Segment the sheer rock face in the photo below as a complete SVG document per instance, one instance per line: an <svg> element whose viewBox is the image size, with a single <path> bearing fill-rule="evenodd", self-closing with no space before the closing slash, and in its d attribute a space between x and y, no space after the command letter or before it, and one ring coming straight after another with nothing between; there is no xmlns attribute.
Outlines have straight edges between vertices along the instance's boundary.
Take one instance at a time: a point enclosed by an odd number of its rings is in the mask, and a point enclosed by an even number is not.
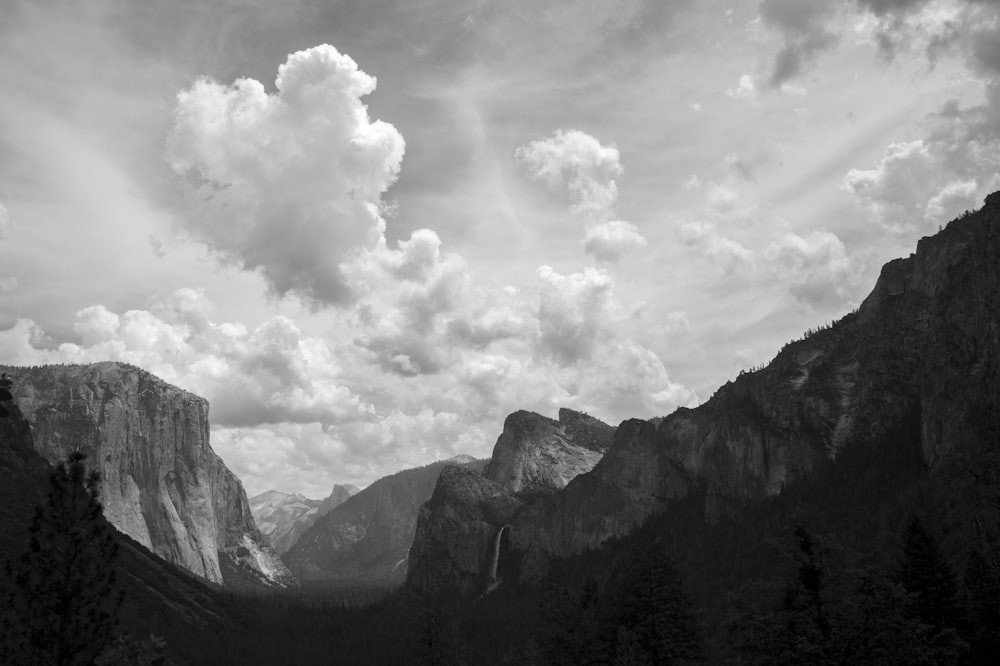
<svg viewBox="0 0 1000 666"><path fill-rule="evenodd" d="M610 445L615 428L585 414L562 408L558 422L527 411L517 411L505 419L504 429L495 446L491 460L483 475L513 492L555 490L563 488L573 478L592 469Z"/></svg>
<svg viewBox="0 0 1000 666"><path fill-rule="evenodd" d="M521 553L520 576L528 580L544 573L549 557L569 554L625 533L674 498L687 497L695 488L706 497L705 520L713 521L737 507L775 495L791 482L809 477L848 442L876 442L898 424L915 417L921 422L923 459L932 475L986 440L991 416L1000 410L1000 230L1000 197L993 197L981 211L953 222L937 235L920 240L915 255L886 263L871 294L857 310L825 329L786 345L769 365L725 384L705 403L694 409L682 408L662 419L623 422L606 454L589 472L579 475L555 493L524 499L504 521L509 524L510 549ZM453 554L466 548L477 554L454 566L460 571L472 570L472 561L483 558L480 532L455 525L463 514L473 525L495 512L493 500L464 501L471 494L442 488L421 519L416 542L432 553L446 546ZM467 578L446 572L434 572L440 582L470 593ZM517 479L517 474L493 472L489 481ZM409 581L418 586L435 577L421 573ZM452 476L443 476L439 484L455 482ZM448 502L465 502L460 510Z"/></svg>
<svg viewBox="0 0 1000 666"><path fill-rule="evenodd" d="M449 467L442 472L430 501L421 508L414 540L409 556L410 582L433 591L454 588L466 591L481 589L489 583L487 572L499 530L513 521L527 507L545 507L546 512L552 509L553 495L576 477L594 468L615 437L615 428L588 415L562 408L558 421L530 412L520 411L507 416L502 433L496 442L490 462L481 474L473 470ZM516 534L505 541L520 547L525 545Z"/></svg>
<svg viewBox="0 0 1000 666"><path fill-rule="evenodd" d="M209 444L208 402L202 398L179 389L138 368L118 363L100 363L91 365L46 366L31 368L2 368L15 378L14 398L31 425L35 449L51 463L63 459L74 449L83 450L102 475L102 500L107 518L115 527L161 557L215 583L224 583L224 570L237 582L285 585L292 580L286 568L255 527L247 498L240 480L231 473Z"/></svg>
<svg viewBox="0 0 1000 666"><path fill-rule="evenodd" d="M300 536L320 518L358 492L357 487L339 484L334 486L329 496L323 500L310 499L300 494L290 494L272 490L253 497L249 501L256 524L262 534L279 555L286 553L297 541Z"/></svg>
<svg viewBox="0 0 1000 666"><path fill-rule="evenodd" d="M291 570L301 580L328 580L375 583L401 583L407 575L407 562L421 505L430 498L439 476L448 465L453 464L480 472L485 463L465 456L401 472L378 480L320 518L300 536L297 542L282 558Z"/></svg>

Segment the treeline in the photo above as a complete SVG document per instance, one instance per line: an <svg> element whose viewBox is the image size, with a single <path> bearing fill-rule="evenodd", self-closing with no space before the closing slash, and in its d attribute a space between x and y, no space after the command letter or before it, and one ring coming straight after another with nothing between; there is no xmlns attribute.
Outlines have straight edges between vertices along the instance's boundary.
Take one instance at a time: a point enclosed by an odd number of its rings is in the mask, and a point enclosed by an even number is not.
<svg viewBox="0 0 1000 666"><path fill-rule="evenodd" d="M719 512L718 522L706 522L709 489L699 486L631 533L595 549L555 562L541 585L520 586L518 553L504 553L500 562L501 587L482 598L461 599L421 597L405 590L305 587L287 591L254 594L218 592L217 612L227 615L215 630L182 632L149 625L148 632L167 638L129 638L116 629L87 629L86 636L104 636L93 658L122 659L105 663L158 663L232 665L419 664L492 666L546 664L728 664L986 664L1000 651L1000 489L993 483L1000 466L995 454L978 456L969 470L929 477L920 452L920 412L916 409L880 440L851 442L811 477L788 484L781 494L767 501ZM11 619L31 616L23 600L48 595L63 594L61 579L45 573L57 567L36 554L11 571L34 571ZM97 529L95 547L77 559L83 576L100 578L107 556ZM58 552L69 534L88 535L91 531L38 528L39 553ZM60 477L59 484L86 488L88 481L77 470ZM49 500L43 514L66 502ZM968 498L986 496L980 506Z"/></svg>

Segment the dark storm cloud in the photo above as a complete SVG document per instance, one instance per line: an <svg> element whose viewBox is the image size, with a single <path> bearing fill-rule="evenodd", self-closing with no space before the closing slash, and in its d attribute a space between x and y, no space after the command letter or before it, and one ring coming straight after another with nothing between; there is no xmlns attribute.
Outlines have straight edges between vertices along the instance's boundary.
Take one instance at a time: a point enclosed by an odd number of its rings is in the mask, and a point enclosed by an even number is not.
<svg viewBox="0 0 1000 666"><path fill-rule="evenodd" d="M828 29L827 24L836 6L826 0L764 0L760 6L760 15L765 24L780 31L784 38L784 45L775 58L769 78L769 84L776 88L801 75L805 68L809 64L821 53L833 47L837 41L837 35Z"/></svg>
<svg viewBox="0 0 1000 666"><path fill-rule="evenodd" d="M973 62L977 69L987 76L992 77L1000 74L1000 30L995 28L991 29L986 28L974 31L972 35L972 54Z"/></svg>
<svg viewBox="0 0 1000 666"><path fill-rule="evenodd" d="M926 4L930 0L858 0L858 6L862 9L866 9L876 16L882 17L888 15L897 15L917 9Z"/></svg>

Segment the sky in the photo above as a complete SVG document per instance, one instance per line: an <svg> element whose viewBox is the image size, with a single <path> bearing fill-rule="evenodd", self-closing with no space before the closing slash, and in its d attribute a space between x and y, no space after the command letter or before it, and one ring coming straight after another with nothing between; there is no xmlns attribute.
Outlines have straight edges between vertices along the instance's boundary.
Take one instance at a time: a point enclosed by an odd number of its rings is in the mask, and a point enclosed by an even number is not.
<svg viewBox="0 0 1000 666"><path fill-rule="evenodd" d="M769 361L786 341L857 308L887 260L913 252L916 242L1000 187L1000 9L992 0L546 0L290 0L279 4L262 0L0 0L0 360L13 365L127 360L209 400L213 446L252 494L274 489L324 498L336 482L363 486L386 474L461 454L488 457L507 414L523 408L551 416L568 406L616 424L699 404L740 371Z"/></svg>

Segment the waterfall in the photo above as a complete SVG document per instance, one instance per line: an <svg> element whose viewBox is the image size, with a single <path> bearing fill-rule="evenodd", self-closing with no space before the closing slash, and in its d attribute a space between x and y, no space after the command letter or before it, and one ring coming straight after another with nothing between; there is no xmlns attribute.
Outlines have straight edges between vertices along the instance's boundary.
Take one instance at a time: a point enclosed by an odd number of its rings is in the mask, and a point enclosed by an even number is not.
<svg viewBox="0 0 1000 666"><path fill-rule="evenodd" d="M498 576L498 567L501 542L504 531L508 529L508 525L504 525L499 528L495 537L488 575L488 583L485 595L497 588L501 582Z"/></svg>

